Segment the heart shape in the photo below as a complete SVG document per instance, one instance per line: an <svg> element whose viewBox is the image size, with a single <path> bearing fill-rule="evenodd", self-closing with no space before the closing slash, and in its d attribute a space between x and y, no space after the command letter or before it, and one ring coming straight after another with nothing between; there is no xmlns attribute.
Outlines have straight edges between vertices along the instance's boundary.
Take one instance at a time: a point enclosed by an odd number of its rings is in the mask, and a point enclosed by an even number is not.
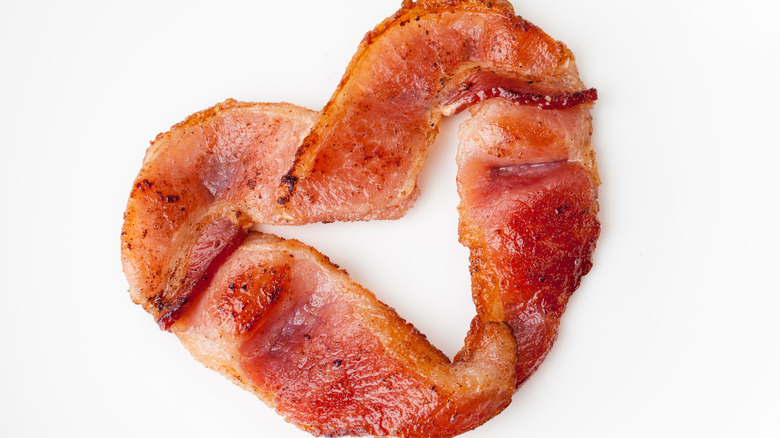
<svg viewBox="0 0 780 438"><path fill-rule="evenodd" d="M129 198L122 235L122 259L132 298L154 316L160 326L175 333L195 357L273 405L286 419L315 434L338 435L453 436L480 425L507 406L515 389L535 370L553 343L566 302L588 270L599 231L596 196L598 181L590 140L590 106L596 91L582 87L569 50L520 17L504 2L423 0L408 3L366 36L333 97L320 114L291 104L255 104L229 100L193 115L154 139ZM419 332L320 253L305 244L256 231L257 226L399 218L419 195L416 179L442 118L468 108L473 116L460 126L458 155L459 229L461 243L469 249L472 292L477 311L463 347L451 361Z"/></svg>

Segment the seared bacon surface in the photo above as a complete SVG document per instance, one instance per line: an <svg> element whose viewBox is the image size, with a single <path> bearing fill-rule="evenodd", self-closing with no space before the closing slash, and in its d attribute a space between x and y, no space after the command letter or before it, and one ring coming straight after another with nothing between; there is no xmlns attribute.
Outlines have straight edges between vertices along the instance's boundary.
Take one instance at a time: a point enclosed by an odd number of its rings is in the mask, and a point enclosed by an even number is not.
<svg viewBox="0 0 780 438"><path fill-rule="evenodd" d="M257 104L227 101L191 116L152 142L130 196L122 232L122 260L133 300L153 315L161 327L176 334L197 359L251 391L294 424L318 436L363 435L423 437L451 437L482 424L507 406L515 389L537 368L553 343L567 300L589 269L599 230L597 196L598 177L590 141L590 108L597 92L581 85L570 51L515 14L507 2L470 0L404 2L401 9L366 36L333 97L320 114L291 104ZM401 217L417 195L416 180L442 117L469 108L473 117L461 126L458 156L460 242L470 249L472 288L476 312L463 348L451 361L414 328L317 251L302 243L251 230L262 224L300 224L319 221L389 219Z"/></svg>

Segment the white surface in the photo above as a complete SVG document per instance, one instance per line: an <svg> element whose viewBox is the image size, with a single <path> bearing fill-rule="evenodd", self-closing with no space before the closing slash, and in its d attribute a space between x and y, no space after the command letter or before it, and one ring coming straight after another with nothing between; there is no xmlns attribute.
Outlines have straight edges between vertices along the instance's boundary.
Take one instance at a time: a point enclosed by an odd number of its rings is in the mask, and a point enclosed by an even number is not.
<svg viewBox="0 0 780 438"><path fill-rule="evenodd" d="M2 130L0 244L0 436L158 437L181 436L309 436L284 422L265 405L191 359L172 335L159 331L149 316L130 302L119 260L119 235L125 202L149 139L190 114L229 97L253 101L287 101L317 109L327 101L363 34L397 9L401 0L363 1L334 0L297 2L64 2L0 2L0 126ZM559 341L537 374L517 393L510 408L467 437L743 437L780 437L780 379L778 255L778 101L777 71L780 36L770 1L546 1L514 0L516 11L568 45L576 55L583 81L599 89L594 136L603 183L601 197L603 230L593 269L575 295L564 318ZM473 312L469 296L466 252L457 245L453 169L455 121L449 122L421 179L424 195L408 217L396 223L344 224L283 231L318 247L451 354L459 348Z"/></svg>

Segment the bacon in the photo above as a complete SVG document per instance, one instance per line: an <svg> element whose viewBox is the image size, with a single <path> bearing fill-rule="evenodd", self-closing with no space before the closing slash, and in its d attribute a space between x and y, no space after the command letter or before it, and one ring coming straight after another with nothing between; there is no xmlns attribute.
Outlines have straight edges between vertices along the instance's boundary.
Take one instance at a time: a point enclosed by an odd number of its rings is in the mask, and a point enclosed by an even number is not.
<svg viewBox="0 0 780 438"><path fill-rule="evenodd" d="M599 231L597 193L599 181L591 141L590 107L598 95L581 84L570 51L515 14L507 2L423 0L409 3L366 36L333 97L319 114L290 104L253 104L229 100L192 116L154 139L129 198L122 234L122 260L133 300L150 312L162 328L175 333L196 358L258 396L288 420L317 436L361 435L421 437L451 437L477 427L508 406L513 393L537 368L553 344L567 301L589 269ZM469 250L475 313L463 347L452 360L427 341L423 335L316 250L304 244L255 231L264 224L301 224L318 221L392 219L403 215L418 194L416 180L442 117L468 108L473 116L460 127L458 156L459 238Z"/></svg>
<svg viewBox="0 0 780 438"><path fill-rule="evenodd" d="M282 240L269 235L254 233L226 262L189 312L171 328L199 359L228 375L257 394L293 422L315 434L342 435L449 436L477 426L500 411L509 403L514 387L515 344L508 326L502 323L476 324L480 329L470 335L470 350L454 363L427 341L425 337L369 292L350 280L346 274L313 249L299 242Z"/></svg>
<svg viewBox="0 0 780 438"><path fill-rule="evenodd" d="M155 139L149 149L128 201L122 233L122 260L133 300L140 304L167 328L178 313L174 309L193 294L190 286L203 275L220 252L196 248L199 242L236 240L255 223L278 223L280 219L273 200L281 177L291 164L295 149L312 124L316 113L306 109L287 104L251 104L229 100L209 109L195 114ZM233 224L229 233L220 239L211 239L211 234L226 234L209 223L226 221Z"/></svg>
<svg viewBox="0 0 780 438"><path fill-rule="evenodd" d="M555 340L559 321L569 297L579 285L581 277L589 271L599 231L597 193L598 178L590 140L591 122L588 108L584 106L563 110L550 110L512 104L501 100L493 100L472 109L474 116L460 128L458 188L461 199L459 207L461 242L470 249L472 264L472 281L482 289L475 292L478 310L484 308L490 319L509 322L516 339L518 352L516 368L517 386L527 379L543 360Z"/></svg>
<svg viewBox="0 0 780 438"><path fill-rule="evenodd" d="M423 1L410 3L367 35L348 67L341 85L324 108L318 121L297 151L294 165L285 177L278 199L289 215L303 221L391 219L402 216L418 195L416 180L442 117L501 90L506 94L526 96L519 102L538 105L535 95L555 97L556 108L574 105L595 99L595 92L584 87L578 77L571 53L562 45L516 15L507 2L455 1ZM463 95L462 90L476 83L481 93Z"/></svg>

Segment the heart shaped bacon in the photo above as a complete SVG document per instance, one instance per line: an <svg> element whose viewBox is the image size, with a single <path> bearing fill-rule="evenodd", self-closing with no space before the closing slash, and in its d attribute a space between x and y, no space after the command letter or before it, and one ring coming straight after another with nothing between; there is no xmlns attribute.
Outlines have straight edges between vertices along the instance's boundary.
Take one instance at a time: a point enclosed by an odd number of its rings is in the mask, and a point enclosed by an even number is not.
<svg viewBox="0 0 780 438"><path fill-rule="evenodd" d="M176 334L197 359L254 393L291 422L318 436L363 435L449 438L484 423L508 405L516 388L538 367L552 345L565 304L589 269L599 231L597 195L598 178L592 149L590 109L597 92L582 86L570 51L516 14L505 1L455 0L405 1L400 10L367 34L331 100L320 113L288 104L253 104L229 100L191 116L153 141L131 192L122 233L122 260L133 300L154 316L160 326ZM473 116L461 126L458 165L460 240L470 251L472 286L476 312L463 348L451 361L418 331L311 246L256 231L261 225L399 218L418 196L416 179L443 117L468 108Z"/></svg>

